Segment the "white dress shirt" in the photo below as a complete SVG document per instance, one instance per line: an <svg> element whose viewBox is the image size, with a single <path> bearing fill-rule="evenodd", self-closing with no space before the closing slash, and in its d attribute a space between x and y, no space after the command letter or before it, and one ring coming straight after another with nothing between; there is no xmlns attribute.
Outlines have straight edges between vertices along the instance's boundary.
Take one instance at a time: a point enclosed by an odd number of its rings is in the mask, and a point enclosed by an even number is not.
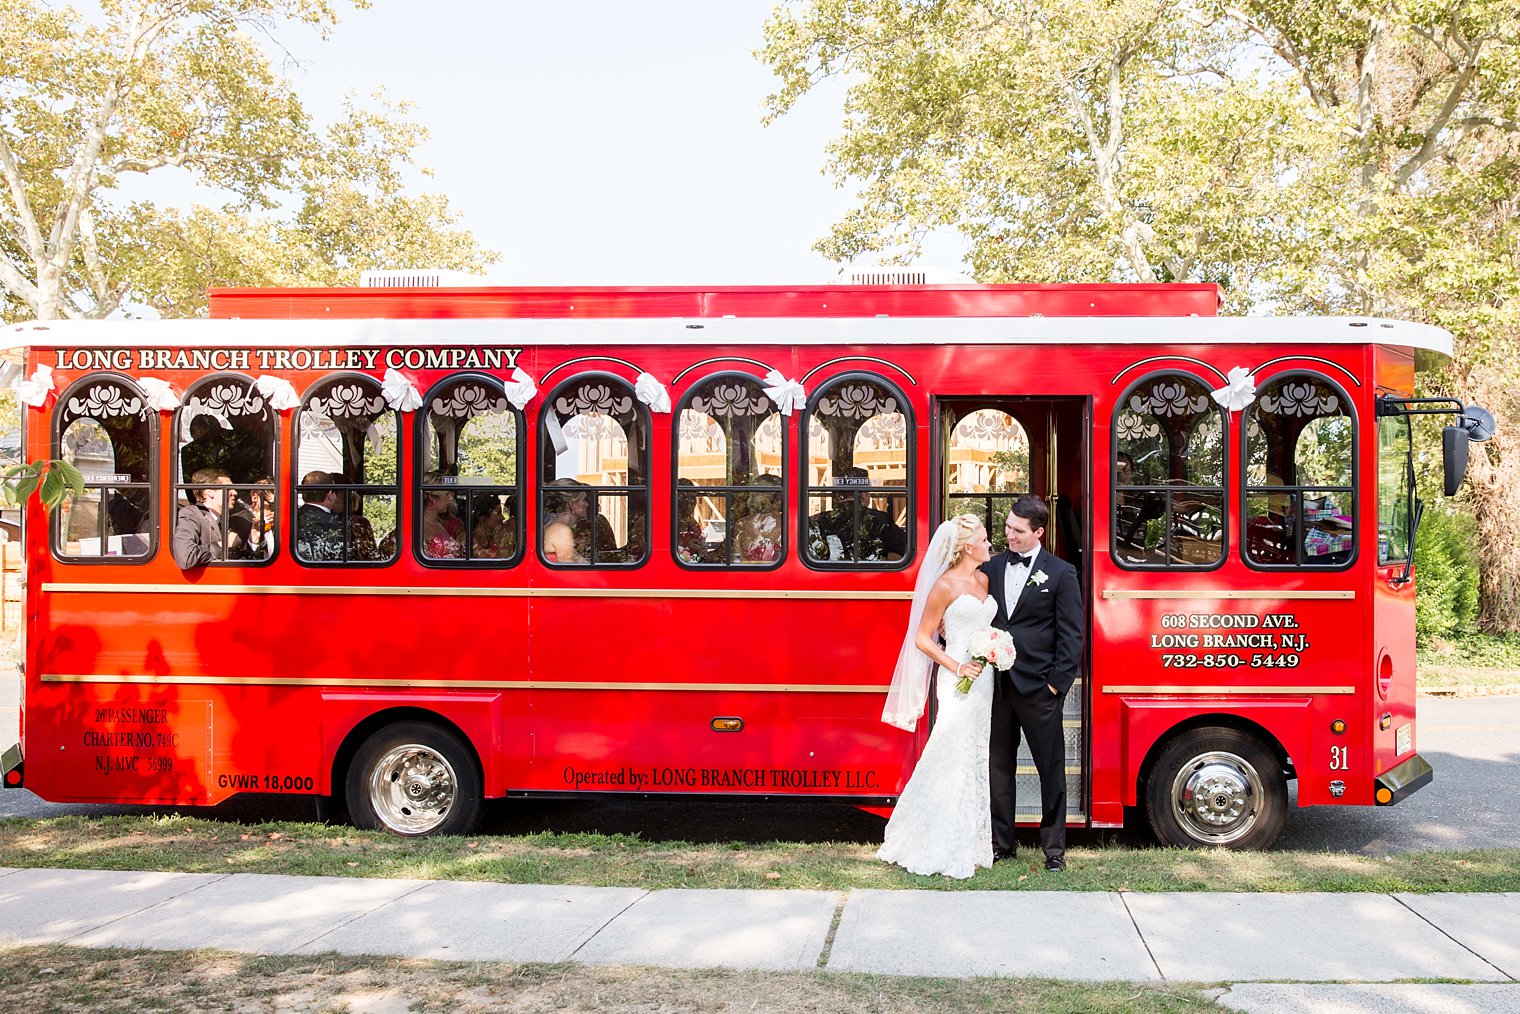
<svg viewBox="0 0 1520 1014"><path fill-rule="evenodd" d="M1004 581L1004 597L1007 618L1012 616L1022 593L1029 581L1032 573L1034 560L1032 558L1028 566L1018 564L1017 560L1011 560L1005 568ZM1038 555L1038 548L1031 555Z"/></svg>

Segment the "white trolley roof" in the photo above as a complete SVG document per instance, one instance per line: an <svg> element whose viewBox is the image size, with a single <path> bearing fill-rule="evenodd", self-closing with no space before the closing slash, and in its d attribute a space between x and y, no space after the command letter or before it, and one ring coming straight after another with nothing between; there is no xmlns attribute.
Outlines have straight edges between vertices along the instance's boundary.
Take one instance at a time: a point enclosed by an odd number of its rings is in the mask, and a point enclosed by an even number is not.
<svg viewBox="0 0 1520 1014"><path fill-rule="evenodd" d="M194 348L383 346L387 347L647 345L736 346L800 345L1127 344L1387 344L1451 357L1452 335L1431 325L1366 317L1109 317L631 318L563 319L273 319L46 321L9 325L0 330L0 353L14 355L28 348Z"/></svg>

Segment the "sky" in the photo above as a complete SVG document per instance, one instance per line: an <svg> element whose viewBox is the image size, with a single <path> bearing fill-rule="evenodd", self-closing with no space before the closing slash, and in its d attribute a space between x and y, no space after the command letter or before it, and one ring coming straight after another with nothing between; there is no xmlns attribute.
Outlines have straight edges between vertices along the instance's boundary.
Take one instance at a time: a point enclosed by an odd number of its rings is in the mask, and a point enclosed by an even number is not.
<svg viewBox="0 0 1520 1014"><path fill-rule="evenodd" d="M446 195L480 244L503 255L486 273L496 284L739 284L827 282L838 279L838 267L809 248L850 205L851 194L822 173L827 142L841 130L843 87L830 83L772 126L761 126L764 102L776 79L755 57L770 0L657 0L653 3L498 0L432 0L431 4L378 0L370 11L348 11L326 43L307 32L280 36L297 65L285 68L310 111L322 120L335 119L346 92L365 97L382 85L391 99L416 103L412 116L432 132L418 159L436 173L419 187ZM954 269L958 253L933 264Z"/></svg>

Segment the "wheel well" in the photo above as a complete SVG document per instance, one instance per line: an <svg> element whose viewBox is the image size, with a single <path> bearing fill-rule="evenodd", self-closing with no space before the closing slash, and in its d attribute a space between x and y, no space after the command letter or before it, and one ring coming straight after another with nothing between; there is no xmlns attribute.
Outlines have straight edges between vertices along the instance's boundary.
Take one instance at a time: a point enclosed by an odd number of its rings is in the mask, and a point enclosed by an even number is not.
<svg viewBox="0 0 1520 1014"><path fill-rule="evenodd" d="M344 798L347 770L361 745L378 730L390 725L407 721L423 722L449 730L458 735L469 749L478 774L483 772L482 761L471 738L455 723L435 712L415 707L391 707L368 716L353 727L345 737L335 754L330 772L332 796L340 800Z"/></svg>
<svg viewBox="0 0 1520 1014"><path fill-rule="evenodd" d="M1254 736L1277 757L1282 765L1285 777L1292 780L1295 776L1292 760L1278 739L1264 727L1255 722L1237 715L1225 713L1217 713L1193 716L1170 728L1152 744L1145 757L1136 778L1137 799L1144 805L1144 784L1163 750L1177 736L1193 729L1205 727L1226 727Z"/></svg>

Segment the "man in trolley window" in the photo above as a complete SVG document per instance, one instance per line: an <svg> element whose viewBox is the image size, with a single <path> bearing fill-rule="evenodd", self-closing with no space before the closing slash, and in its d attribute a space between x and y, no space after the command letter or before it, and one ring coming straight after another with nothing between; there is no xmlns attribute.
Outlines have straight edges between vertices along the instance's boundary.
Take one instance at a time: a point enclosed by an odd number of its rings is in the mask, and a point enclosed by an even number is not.
<svg viewBox="0 0 1520 1014"><path fill-rule="evenodd" d="M1011 858L1015 851L1017 755L1021 732L1027 738L1041 786L1040 841L1047 871L1064 872L1067 806L1064 707L1067 694L1080 673L1084 633L1083 609L1075 568L1040 546L1050 515L1044 500L1036 496L1023 496L1013 506L1005 522L1008 550L982 565L998 608L993 625L1008 632L1017 650L1015 664L1005 673L996 674L991 718L990 781L994 860Z"/></svg>
<svg viewBox="0 0 1520 1014"><path fill-rule="evenodd" d="M213 468L203 468L190 475L191 489L189 493L192 502L179 509L171 551L177 565L185 570L231 559L246 559L262 553L261 537L247 525L230 516L230 490L218 487L231 486L231 478L226 472Z"/></svg>

